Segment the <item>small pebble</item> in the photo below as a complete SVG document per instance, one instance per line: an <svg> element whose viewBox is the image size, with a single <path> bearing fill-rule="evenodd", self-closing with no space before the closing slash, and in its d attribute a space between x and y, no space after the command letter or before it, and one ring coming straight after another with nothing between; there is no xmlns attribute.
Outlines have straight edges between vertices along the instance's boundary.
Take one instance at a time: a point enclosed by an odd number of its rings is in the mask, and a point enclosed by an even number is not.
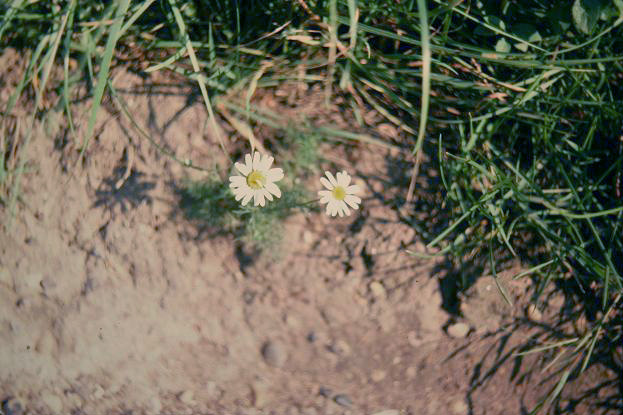
<svg viewBox="0 0 623 415"><path fill-rule="evenodd" d="M308 230L305 230L303 233L303 241L307 244L311 244L314 240L314 236L312 232Z"/></svg>
<svg viewBox="0 0 623 415"><path fill-rule="evenodd" d="M299 319L289 314L285 316L285 323L289 326L296 329L297 328L299 328L301 324L300 323Z"/></svg>
<svg viewBox="0 0 623 415"><path fill-rule="evenodd" d="M469 408L467 404L464 399L460 398L458 398L450 404L450 410L453 415L468 415L469 413Z"/></svg>
<svg viewBox="0 0 623 415"><path fill-rule="evenodd" d="M181 392L178 397L180 401L186 405L191 405L195 403L194 400L194 393L190 390L186 390L182 392Z"/></svg>
<svg viewBox="0 0 623 415"><path fill-rule="evenodd" d="M251 389L253 401L253 405L257 408L261 408L265 406L268 400L268 386L264 381L258 380L251 385Z"/></svg>
<svg viewBox="0 0 623 415"><path fill-rule="evenodd" d="M6 415L24 415L24 406L20 400L16 398L12 397L13 398L9 398L2 402L1 408L3 413Z"/></svg>
<svg viewBox="0 0 623 415"><path fill-rule="evenodd" d="M266 341L262 347L261 352L264 359L267 364L273 367L280 368L285 364L287 357L286 352L283 347L279 342L271 341Z"/></svg>
<svg viewBox="0 0 623 415"><path fill-rule="evenodd" d="M61 399L57 396L49 392L44 392L41 396L42 401L46 404L53 414L61 414L63 411L63 404Z"/></svg>
<svg viewBox="0 0 623 415"><path fill-rule="evenodd" d="M386 409L388 410L383 410L379 412L377 412L371 415L400 415L400 413L398 410L392 409Z"/></svg>
<svg viewBox="0 0 623 415"><path fill-rule="evenodd" d="M154 396L149 399L147 404L149 413L158 414L161 412L162 408L162 404L160 400L157 396Z"/></svg>
<svg viewBox="0 0 623 415"><path fill-rule="evenodd" d="M339 340L330 346L330 350L334 353L335 353L341 356L349 356L351 353L351 348L349 344L345 341L343 340Z"/></svg>
<svg viewBox="0 0 623 415"><path fill-rule="evenodd" d="M216 398L219 394L219 392L218 385L213 381L208 381L205 386L205 394L212 399Z"/></svg>
<svg viewBox="0 0 623 415"><path fill-rule="evenodd" d="M372 371L371 377L372 381L377 383L383 380L386 376L386 372L382 370L377 370L379 369Z"/></svg>
<svg viewBox="0 0 623 415"><path fill-rule="evenodd" d="M94 386L93 397L97 400L101 399L104 397L105 393L105 391L101 385L97 384Z"/></svg>
<svg viewBox="0 0 623 415"><path fill-rule="evenodd" d="M377 281L374 281L369 284L369 288L372 294L375 298L384 298L386 295L386 290L382 283L381 283Z"/></svg>
<svg viewBox="0 0 623 415"><path fill-rule="evenodd" d="M526 314L529 319L533 321L540 321L542 318L542 313L536 305L532 304L530 305L529 305L526 311Z"/></svg>
<svg viewBox="0 0 623 415"><path fill-rule="evenodd" d="M415 331L409 331L407 335L407 340L409 344L413 347L417 347L421 345L422 341L423 340L419 339Z"/></svg>
<svg viewBox="0 0 623 415"><path fill-rule="evenodd" d="M42 335L35 347L36 351L44 355L48 356L52 354L56 346L56 341L52 333L48 329Z"/></svg>
<svg viewBox="0 0 623 415"><path fill-rule="evenodd" d="M447 329L447 332L450 337L457 338L465 338L468 334L470 329L468 325L462 322L458 322L449 326Z"/></svg>
<svg viewBox="0 0 623 415"><path fill-rule="evenodd" d="M408 379L413 379L417 373L417 369L413 366L411 366L406 369L406 375Z"/></svg>
<svg viewBox="0 0 623 415"><path fill-rule="evenodd" d="M346 407L351 407L353 404L352 400L350 399L348 395L343 394L339 394L334 397L334 401L339 405Z"/></svg>
<svg viewBox="0 0 623 415"><path fill-rule="evenodd" d="M318 393L319 395L327 398L332 394L332 390L329 388L320 386Z"/></svg>

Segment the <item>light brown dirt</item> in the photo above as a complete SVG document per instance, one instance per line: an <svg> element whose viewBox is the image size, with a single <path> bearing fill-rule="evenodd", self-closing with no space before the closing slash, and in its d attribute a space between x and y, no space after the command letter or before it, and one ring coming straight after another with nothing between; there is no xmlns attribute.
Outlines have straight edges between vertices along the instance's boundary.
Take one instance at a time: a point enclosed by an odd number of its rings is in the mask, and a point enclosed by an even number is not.
<svg viewBox="0 0 623 415"><path fill-rule="evenodd" d="M423 252L423 243L395 211L370 195L388 182L384 152L362 149L353 167L368 194L361 213L338 221L319 214L298 215L286 221L286 243L279 262L260 259L242 268L232 238L203 239L180 214L174 185L185 177L202 178L202 172L191 171L159 153L152 145L138 136L120 114L101 110L94 140L90 143L84 162L76 165L77 147L58 114L52 113L41 123L27 152L29 171L25 176L20 208L11 228L0 233L0 389L6 414L346 414L517 414L536 402L537 393L524 384L514 385L509 365L489 373L501 355L523 336L500 347L498 339L511 334L502 327L512 313L499 304L497 291L485 287L470 310L468 338L451 338L444 330L451 317L443 309L439 281L444 272L440 261L418 259L405 253L405 247ZM189 103L190 88L152 85L124 73L114 81L131 107L133 115L158 143L172 149L178 157L206 166L223 161L199 101ZM501 330L492 336L479 329L479 312ZM511 292L519 299L526 287L511 287ZM85 114L76 114L82 138ZM69 142L64 149L57 149L64 139Z"/></svg>

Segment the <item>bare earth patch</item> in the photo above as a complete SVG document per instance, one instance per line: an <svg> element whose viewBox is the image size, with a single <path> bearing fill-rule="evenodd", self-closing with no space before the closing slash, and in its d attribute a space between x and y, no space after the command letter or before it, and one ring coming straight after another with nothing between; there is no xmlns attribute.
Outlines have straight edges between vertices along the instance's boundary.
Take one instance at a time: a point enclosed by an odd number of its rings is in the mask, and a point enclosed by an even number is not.
<svg viewBox="0 0 623 415"><path fill-rule="evenodd" d="M102 110L84 162L76 165L77 152L60 116L49 115L40 125L27 152L29 161L21 198L23 202L11 228L0 233L0 393L5 414L376 414L518 414L535 404L541 390L518 380L511 363L498 367L499 357L528 334L504 330L504 323L521 311L522 304L511 310L500 304L498 291L487 285L463 303L466 319L454 320L442 307L440 279L445 273L441 260L423 260L406 254L405 248L422 252L423 246L411 226L374 194L391 181L386 151L364 149L345 157L367 190L362 212L339 221L318 214L288 218L283 253L277 263L261 258L246 264L232 238L205 239L180 213L175 187L185 177L201 178L204 173L189 170L158 152L150 143L140 137L118 112ZM203 167L224 161L206 119L202 102L189 99L192 89L170 85L158 86L123 73L116 83L134 116L159 144ZM510 285L514 298L521 298L527 287ZM84 120L78 115L81 136Z"/></svg>

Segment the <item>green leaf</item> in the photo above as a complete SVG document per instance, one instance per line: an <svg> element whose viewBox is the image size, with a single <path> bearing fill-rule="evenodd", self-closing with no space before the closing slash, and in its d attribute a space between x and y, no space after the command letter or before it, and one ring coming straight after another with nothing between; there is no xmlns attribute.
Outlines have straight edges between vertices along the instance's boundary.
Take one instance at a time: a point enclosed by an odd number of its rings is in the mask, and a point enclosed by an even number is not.
<svg viewBox="0 0 623 415"><path fill-rule="evenodd" d="M495 45L495 49L497 52L504 53L509 53L511 49L511 46L509 42L504 38L500 38L496 43Z"/></svg>
<svg viewBox="0 0 623 415"><path fill-rule="evenodd" d="M524 23L520 23L513 26L512 33L518 38L525 40L527 42L519 42L514 44L515 47L525 53L528 50L529 44L527 43L536 44L542 41L542 37L535 26L531 24Z"/></svg>
<svg viewBox="0 0 623 415"><path fill-rule="evenodd" d="M572 9L573 22L578 30L586 34L590 34L593 30L598 20L604 6L600 0L575 0Z"/></svg>
<svg viewBox="0 0 623 415"><path fill-rule="evenodd" d="M623 18L623 0L613 0L614 5L615 5L619 12L619 17L622 18Z"/></svg>

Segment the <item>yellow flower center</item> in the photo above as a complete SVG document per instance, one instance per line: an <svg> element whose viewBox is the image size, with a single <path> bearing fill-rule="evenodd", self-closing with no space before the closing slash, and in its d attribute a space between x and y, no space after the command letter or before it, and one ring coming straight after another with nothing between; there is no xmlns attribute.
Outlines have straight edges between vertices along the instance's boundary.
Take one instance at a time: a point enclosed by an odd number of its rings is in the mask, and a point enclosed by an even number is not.
<svg viewBox="0 0 623 415"><path fill-rule="evenodd" d="M261 172L257 171L253 171L247 176L246 181L247 183L251 189L256 190L263 188L266 181L266 178Z"/></svg>
<svg viewBox="0 0 623 415"><path fill-rule="evenodd" d="M333 189L332 194L333 196L336 200L343 201L346 195L346 191L343 187L339 186L337 186Z"/></svg>

